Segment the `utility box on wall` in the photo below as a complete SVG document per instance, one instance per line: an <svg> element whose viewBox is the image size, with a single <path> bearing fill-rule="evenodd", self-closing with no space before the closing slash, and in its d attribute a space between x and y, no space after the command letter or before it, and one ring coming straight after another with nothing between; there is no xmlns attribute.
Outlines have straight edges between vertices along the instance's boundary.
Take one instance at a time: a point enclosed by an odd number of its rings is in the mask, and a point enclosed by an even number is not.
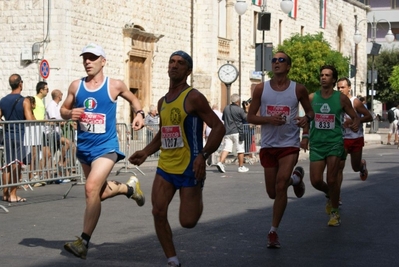
<svg viewBox="0 0 399 267"><path fill-rule="evenodd" d="M256 71L270 71L272 70L272 66L271 62L273 54L273 44L271 43L263 43L263 48L264 46L263 53L263 70L262 69L262 43L256 43L255 54L255 69Z"/></svg>
<svg viewBox="0 0 399 267"><path fill-rule="evenodd" d="M27 47L29 48L22 48L21 51L21 61L32 61L32 51L31 47Z"/></svg>

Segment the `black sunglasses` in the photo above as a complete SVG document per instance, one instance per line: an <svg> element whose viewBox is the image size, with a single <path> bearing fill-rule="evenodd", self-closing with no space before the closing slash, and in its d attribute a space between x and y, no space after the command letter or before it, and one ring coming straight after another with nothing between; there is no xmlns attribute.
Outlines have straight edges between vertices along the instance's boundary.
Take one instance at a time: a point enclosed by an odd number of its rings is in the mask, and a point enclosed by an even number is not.
<svg viewBox="0 0 399 267"><path fill-rule="evenodd" d="M276 63L277 61L281 63L285 62L288 60L286 59L281 57L279 58L272 58L272 63Z"/></svg>

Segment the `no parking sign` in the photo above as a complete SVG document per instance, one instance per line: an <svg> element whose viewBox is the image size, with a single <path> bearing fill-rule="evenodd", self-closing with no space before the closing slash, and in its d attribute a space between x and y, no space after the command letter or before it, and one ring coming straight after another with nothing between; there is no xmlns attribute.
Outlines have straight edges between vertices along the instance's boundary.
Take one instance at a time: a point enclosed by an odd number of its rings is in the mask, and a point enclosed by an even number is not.
<svg viewBox="0 0 399 267"><path fill-rule="evenodd" d="M43 79L47 79L49 76L50 72L50 68L49 64L47 60L43 59L40 64L39 70L40 72L40 74Z"/></svg>

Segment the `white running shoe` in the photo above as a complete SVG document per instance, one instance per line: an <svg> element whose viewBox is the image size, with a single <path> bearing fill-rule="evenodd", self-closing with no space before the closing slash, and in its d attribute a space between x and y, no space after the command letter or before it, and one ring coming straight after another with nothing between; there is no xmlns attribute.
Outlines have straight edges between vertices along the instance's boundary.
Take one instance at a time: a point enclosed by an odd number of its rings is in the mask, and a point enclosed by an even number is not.
<svg viewBox="0 0 399 267"><path fill-rule="evenodd" d="M224 173L225 173L225 169L224 165L220 162L219 161L216 165L217 169L218 167L219 172Z"/></svg>
<svg viewBox="0 0 399 267"><path fill-rule="evenodd" d="M238 168L238 172L241 173L248 172L249 170L247 167L243 166L242 166Z"/></svg>
<svg viewBox="0 0 399 267"><path fill-rule="evenodd" d="M130 197L134 200L135 200L138 206L143 206L145 203L145 198L144 194L141 190L139 181L136 176L131 176L127 183L126 184L132 187L133 187L133 195Z"/></svg>

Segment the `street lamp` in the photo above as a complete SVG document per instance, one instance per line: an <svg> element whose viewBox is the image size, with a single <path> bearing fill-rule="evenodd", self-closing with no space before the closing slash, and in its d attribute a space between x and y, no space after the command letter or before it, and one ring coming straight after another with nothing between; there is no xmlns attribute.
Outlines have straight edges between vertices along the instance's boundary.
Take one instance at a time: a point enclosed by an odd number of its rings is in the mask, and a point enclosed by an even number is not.
<svg viewBox="0 0 399 267"><path fill-rule="evenodd" d="M265 77L264 68L265 64L264 63L264 55L265 35L265 30L262 26L262 37L261 56L261 70L262 82L264 82L264 75ZM293 3L292 0L282 0L280 3L280 7L283 12L287 14L290 13L293 7ZM263 2L262 0L261 11L261 16L264 16L266 13L266 0L264 0ZM269 21L271 17L272 16L269 16ZM270 21L269 24L270 26ZM258 28L259 30L259 25Z"/></svg>
<svg viewBox="0 0 399 267"><path fill-rule="evenodd" d="M393 42L395 38L392 32L390 22L385 19L381 19L377 21L376 22L375 17L373 14L373 20L374 21L370 22L366 19L360 20L355 29L354 40L355 43L358 44L360 43L362 39L362 35L360 33L358 29L359 24L363 21L366 21L371 24L371 30L372 28L371 36L372 40L373 48L375 48L377 44L378 46L378 51L371 51L370 53L372 56L372 68L370 76L371 84L371 97L370 108L373 115L374 113L374 103L373 105L374 97L374 87L375 79L374 75L375 67L375 55L378 55L380 44L379 46L375 41L376 37L377 25L379 22L384 21L388 23L389 27L389 29L385 37L386 41L389 43ZM370 133L376 133L375 124L374 126L375 121L373 119L373 121L370 128Z"/></svg>
<svg viewBox="0 0 399 267"><path fill-rule="evenodd" d="M290 0L282 0L280 3L280 7L283 12L287 14L290 13L293 7L293 2Z"/></svg>
<svg viewBox="0 0 399 267"><path fill-rule="evenodd" d="M238 15L239 15L238 44L239 53L238 54L238 70L239 74L238 81L239 91L238 93L241 100L241 80L242 82L241 73L241 20L241 16L245 13L247 9L247 5L246 0L236 0L235 9ZM291 11L293 7L293 3L292 0L282 0L280 3L280 7L283 12L287 14ZM262 30L262 36L261 59L262 82L264 82L264 45L265 41L264 38L264 34L265 30ZM266 5L266 0L264 0L263 2L262 0L261 11L261 16L265 15Z"/></svg>
<svg viewBox="0 0 399 267"><path fill-rule="evenodd" d="M236 4L235 5L235 9L239 16L239 20L238 39L238 47L239 51L238 56L238 64L239 80L238 82L239 90L238 94L241 100L241 16L246 12L247 8L247 4L245 0L237 0Z"/></svg>

